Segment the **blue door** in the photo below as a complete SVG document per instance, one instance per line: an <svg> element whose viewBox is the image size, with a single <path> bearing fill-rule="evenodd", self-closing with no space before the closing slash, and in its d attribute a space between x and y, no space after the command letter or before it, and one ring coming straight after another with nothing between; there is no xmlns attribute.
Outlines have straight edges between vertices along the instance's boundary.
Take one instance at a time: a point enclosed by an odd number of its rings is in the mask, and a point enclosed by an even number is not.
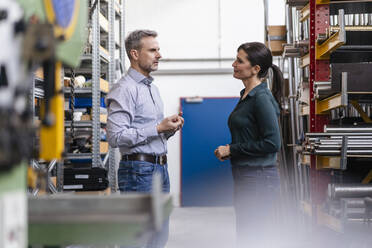
<svg viewBox="0 0 372 248"><path fill-rule="evenodd" d="M239 100L238 98L205 98L201 101L189 101L186 99L181 99L181 105L185 122L182 132L182 140L181 144L182 153L181 200L182 206L232 206L233 185L230 162L228 161L220 162L214 155L214 151L217 146L229 144L231 139L227 124L228 117Z"/></svg>

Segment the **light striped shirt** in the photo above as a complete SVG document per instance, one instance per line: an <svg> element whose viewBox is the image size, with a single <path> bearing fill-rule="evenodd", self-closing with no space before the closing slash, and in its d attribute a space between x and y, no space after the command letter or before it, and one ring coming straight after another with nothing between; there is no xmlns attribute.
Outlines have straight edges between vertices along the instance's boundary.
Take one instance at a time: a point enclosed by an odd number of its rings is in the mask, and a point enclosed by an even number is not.
<svg viewBox="0 0 372 248"><path fill-rule="evenodd" d="M158 134L156 127L164 118L163 109L163 104L157 87L152 83L153 77L146 77L134 69L129 67L127 74L114 85L106 97L106 101L108 108L108 114L107 131L108 141L111 147L119 147L122 155L137 153L143 153L157 155L162 155L167 153L167 146L166 141L173 134Z"/></svg>

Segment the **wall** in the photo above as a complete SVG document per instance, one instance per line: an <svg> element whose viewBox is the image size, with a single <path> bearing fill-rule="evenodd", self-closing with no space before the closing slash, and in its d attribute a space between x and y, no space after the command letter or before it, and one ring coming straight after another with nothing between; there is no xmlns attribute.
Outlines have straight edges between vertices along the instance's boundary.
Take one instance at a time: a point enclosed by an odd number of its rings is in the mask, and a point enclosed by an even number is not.
<svg viewBox="0 0 372 248"><path fill-rule="evenodd" d="M243 87L242 83L232 77L231 65L236 54L237 47L243 42L264 40L264 21L263 0L138 0L126 0L126 33L134 30L143 28L156 30L159 35L158 39L164 61L159 66L159 72L153 73L155 84L159 87L165 106L165 115L170 115L178 112L180 97L205 96L223 97L228 96L238 96L240 91ZM175 204L179 206L180 172L180 137L177 133L168 143L169 169L171 180L171 191L175 200ZM270 0L270 2L276 2L273 7L269 7L269 24L284 25L284 1ZM278 2L282 2L282 9L278 8Z"/></svg>

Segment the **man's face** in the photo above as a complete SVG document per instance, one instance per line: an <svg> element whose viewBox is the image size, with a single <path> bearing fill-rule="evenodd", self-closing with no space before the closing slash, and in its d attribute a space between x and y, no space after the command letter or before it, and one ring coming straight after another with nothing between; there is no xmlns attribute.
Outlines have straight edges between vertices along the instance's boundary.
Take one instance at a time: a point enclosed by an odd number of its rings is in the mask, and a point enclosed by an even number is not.
<svg viewBox="0 0 372 248"><path fill-rule="evenodd" d="M153 37L146 37L141 39L142 46L138 53L138 64L140 68L144 71L149 73L158 69L158 64L160 57L161 59L161 55L159 52L160 49L157 40Z"/></svg>

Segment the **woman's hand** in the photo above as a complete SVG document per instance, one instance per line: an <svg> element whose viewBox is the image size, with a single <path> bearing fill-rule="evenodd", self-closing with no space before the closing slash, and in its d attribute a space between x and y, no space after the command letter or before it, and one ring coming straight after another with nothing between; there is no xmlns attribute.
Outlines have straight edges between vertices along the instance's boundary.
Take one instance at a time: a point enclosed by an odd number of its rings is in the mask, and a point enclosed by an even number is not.
<svg viewBox="0 0 372 248"><path fill-rule="evenodd" d="M217 158L221 161L227 160L230 155L230 146L228 144L225 146L220 146L216 149L215 149L214 153Z"/></svg>

